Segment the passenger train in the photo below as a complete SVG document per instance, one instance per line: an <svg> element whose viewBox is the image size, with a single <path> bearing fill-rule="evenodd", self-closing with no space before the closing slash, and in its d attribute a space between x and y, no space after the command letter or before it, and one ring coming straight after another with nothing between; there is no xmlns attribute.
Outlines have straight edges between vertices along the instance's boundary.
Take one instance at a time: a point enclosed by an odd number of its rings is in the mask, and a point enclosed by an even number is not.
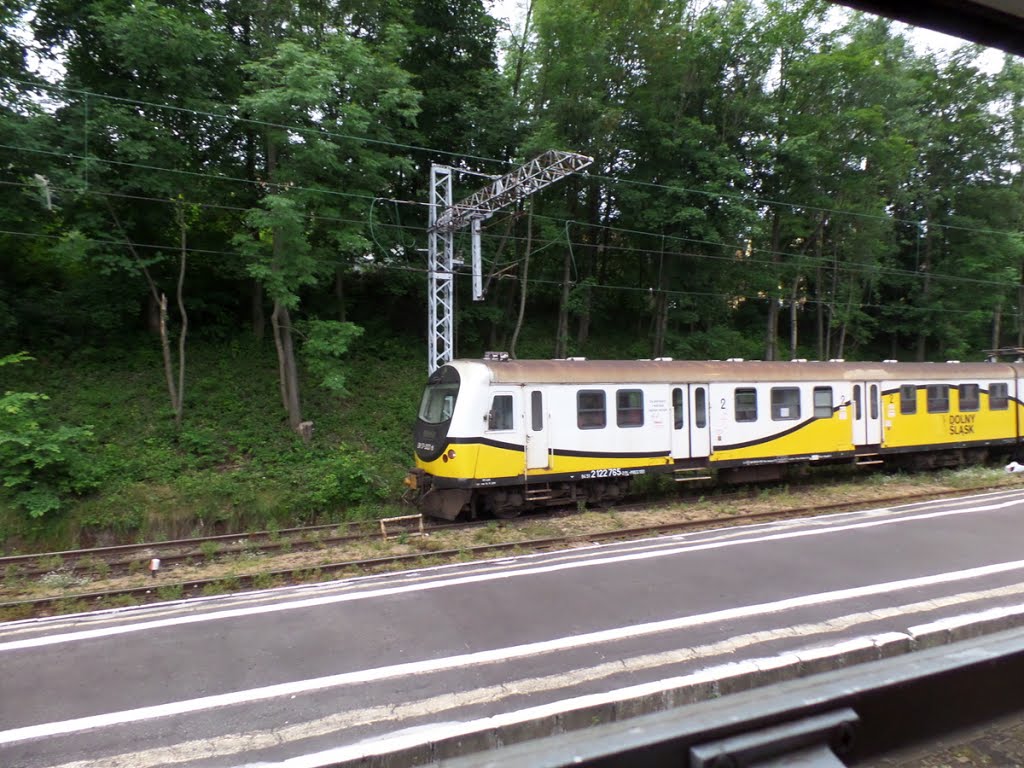
<svg viewBox="0 0 1024 768"><path fill-rule="evenodd" d="M636 361L512 360L502 353L489 353L483 360L456 360L438 368L428 379L414 430L416 466L406 479L423 514L450 520L491 514L505 518L535 506L612 501L626 494L632 478L659 472L678 478L738 482L779 478L787 468L835 463L905 467L951 466L984 460L990 454L1015 454L1022 438L1021 399L1024 394L1024 363L849 363L845 362L681 361L664 358Z"/></svg>

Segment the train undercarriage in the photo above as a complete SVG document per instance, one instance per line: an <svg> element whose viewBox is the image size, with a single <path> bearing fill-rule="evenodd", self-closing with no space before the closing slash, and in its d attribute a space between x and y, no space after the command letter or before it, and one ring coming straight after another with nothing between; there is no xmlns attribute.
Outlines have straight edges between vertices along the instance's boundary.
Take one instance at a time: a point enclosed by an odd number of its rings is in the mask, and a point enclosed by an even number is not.
<svg viewBox="0 0 1024 768"><path fill-rule="evenodd" d="M512 519L528 511L557 506L589 506L606 507L628 496L633 486L633 477L617 477L546 482L540 480L506 485L463 488L437 488L430 476L420 470L414 470L406 484L415 490L414 504L427 516L453 521L486 518ZM781 481L805 476L812 467L828 465L833 467L846 465L856 469L911 470L915 471L948 468L984 463L995 456L989 447L967 447L951 449L880 454L867 452L825 462L780 462L718 468L713 471L703 468L661 470L663 475L698 487ZM998 451L1000 459L1007 458L1004 451Z"/></svg>

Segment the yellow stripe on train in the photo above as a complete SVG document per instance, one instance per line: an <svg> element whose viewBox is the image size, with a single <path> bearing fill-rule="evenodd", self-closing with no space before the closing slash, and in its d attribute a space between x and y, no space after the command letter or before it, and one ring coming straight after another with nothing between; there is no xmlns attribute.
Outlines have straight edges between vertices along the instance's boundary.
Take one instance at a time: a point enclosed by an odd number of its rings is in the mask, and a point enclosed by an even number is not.
<svg viewBox="0 0 1024 768"><path fill-rule="evenodd" d="M835 413L831 418L813 420L793 431L777 437L769 436L750 445L735 448L721 447L713 444L712 462L768 458L854 451L850 419L842 419Z"/></svg>
<svg viewBox="0 0 1024 768"><path fill-rule="evenodd" d="M966 442L1014 439L1020 414L1013 411L1021 407L1011 401L1008 409L993 411L989 409L988 394L983 395L979 410L967 412L928 413L923 393L919 393L916 414L901 414L899 396L887 395L883 400L883 447L902 448L926 445L957 444Z"/></svg>
<svg viewBox="0 0 1024 768"><path fill-rule="evenodd" d="M515 477L524 475L525 455L522 449L504 448L486 444L462 443L450 445L445 452L449 460L440 459L430 462L417 461L418 467L435 476L449 478L476 479ZM622 469L641 468L672 463L666 452L666 456L595 456L591 455L569 456L554 453L548 455L548 466L544 468L530 468L527 473L533 477L555 474L585 472L597 469Z"/></svg>

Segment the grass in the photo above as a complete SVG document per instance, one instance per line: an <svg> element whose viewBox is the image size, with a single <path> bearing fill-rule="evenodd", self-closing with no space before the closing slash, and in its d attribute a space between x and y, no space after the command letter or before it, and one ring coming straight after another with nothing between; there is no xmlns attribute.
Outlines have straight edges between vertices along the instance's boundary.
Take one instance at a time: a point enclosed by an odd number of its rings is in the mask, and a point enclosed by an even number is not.
<svg viewBox="0 0 1024 768"><path fill-rule="evenodd" d="M167 403L158 346L147 339L137 349L82 353L67 359L36 354L36 360L5 368L4 389L46 393L44 420L48 427L91 425L93 436L83 448L83 457L100 484L85 497L68 500L63 511L34 521L0 495L0 545L4 551L48 551L109 544L289 527L320 522L343 522L378 516L393 508L402 492L401 480L410 462L410 433L425 376L418 348L382 360L371 344L354 348L348 380L350 395L342 399L318 387L306 376L302 382L303 416L316 424L313 441L307 446L288 429L279 400L274 346L246 341L190 342L186 381L185 422L180 432L175 430Z"/></svg>
<svg viewBox="0 0 1024 768"><path fill-rule="evenodd" d="M367 338L353 349L348 384L351 395L342 399L314 385L307 375L302 382L303 414L315 423L314 441L306 446L287 428L279 403L273 345L240 340L191 342L189 347L184 427L176 432L170 417L157 344L146 338L133 350L84 351L66 359L36 353L37 360L4 368L4 388L48 394L44 412L46 427L92 425L93 436L82 455L100 481L94 492L68 501L64 511L33 521L0 495L0 548L4 553L51 551L89 546L258 530L272 531L312 523L343 524L409 512L399 504L401 480L410 463L410 432L424 377L420 347L390 344L386 353ZM836 493L862 494L865 500L909 487L969 487L1003 475L999 470L975 468L956 472L946 470L913 475L878 473L853 477L838 491L815 489L817 498ZM547 522L525 527L494 524L461 541L400 536L396 546L422 552L559 535ZM801 494L800 486L765 488L750 502L725 501L713 514L722 518L754 507L767 508ZM579 509L568 529L583 529L584 524L616 529L642 524L632 516L618 511L592 512ZM676 513L683 517L701 516L718 494L709 490L706 500ZM219 552L216 543L202 548L203 559L213 561ZM106 579L99 565L85 569L91 578ZM55 557L43 567L56 573L63 564ZM376 544L373 552L384 555L390 545ZM650 491L658 490L657 482L672 483L652 476ZM3 581L17 583L17 575L11 573ZM135 577L144 566L133 562Z"/></svg>
<svg viewBox="0 0 1024 768"><path fill-rule="evenodd" d="M705 522L710 527L728 524L729 519L739 514L780 512L796 508L812 508L842 501L870 506L882 498L914 493L938 492L987 484L1019 487L1024 478L1007 475L999 469L977 467L964 470L886 476L868 475L826 485L794 486L771 493L754 494L745 500L723 499L713 494L699 501L644 509L616 509L611 512L592 511L559 515L549 518L494 522L479 528L437 532L424 537L411 537L404 545L397 537L389 541L349 542L307 552L279 553L275 555L248 553L189 566L177 566L154 580L142 568L129 575L101 579L91 572L87 590L96 591L154 585L157 598L171 601L183 595L179 583L195 580L214 580L203 589L203 595L225 594L239 589L242 577L254 577L253 588L264 590L284 582L272 572L293 572L297 581L314 582L356 575L356 571L340 572L323 570L325 565L387 555L421 555L418 566L407 564L386 564L375 571L393 571L451 561L430 556L441 550L456 552L456 562L509 556L509 552L480 553L471 551L482 544L513 544L528 539L594 533L689 520ZM11 571L0 589L0 602L43 597L57 597L85 589L71 574L57 572L44 579L30 581ZM0 611L0 620L22 618L29 614L14 607ZM91 608L69 594L61 604ZM527 551L517 547L510 552L514 555ZM108 600L102 607L112 607Z"/></svg>

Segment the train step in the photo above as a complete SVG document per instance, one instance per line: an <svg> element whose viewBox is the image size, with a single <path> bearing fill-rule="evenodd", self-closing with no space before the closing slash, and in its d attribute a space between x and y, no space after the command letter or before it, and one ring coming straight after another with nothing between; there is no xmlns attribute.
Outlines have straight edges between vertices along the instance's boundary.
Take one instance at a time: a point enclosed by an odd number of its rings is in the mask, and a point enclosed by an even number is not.
<svg viewBox="0 0 1024 768"><path fill-rule="evenodd" d="M671 470L674 476L673 479L676 482L687 482L712 479L711 475L707 474L705 468L696 467L694 468L678 468ZM706 474L696 475L688 475L684 473L697 473L702 471Z"/></svg>
<svg viewBox="0 0 1024 768"><path fill-rule="evenodd" d="M540 501L549 500L554 498L552 491L548 488L541 488L537 489L526 489L524 496L525 500L530 501Z"/></svg>
<svg viewBox="0 0 1024 768"><path fill-rule="evenodd" d="M863 454L856 456L855 465L860 466L878 465L884 463L884 459L878 453L873 453L871 454Z"/></svg>

